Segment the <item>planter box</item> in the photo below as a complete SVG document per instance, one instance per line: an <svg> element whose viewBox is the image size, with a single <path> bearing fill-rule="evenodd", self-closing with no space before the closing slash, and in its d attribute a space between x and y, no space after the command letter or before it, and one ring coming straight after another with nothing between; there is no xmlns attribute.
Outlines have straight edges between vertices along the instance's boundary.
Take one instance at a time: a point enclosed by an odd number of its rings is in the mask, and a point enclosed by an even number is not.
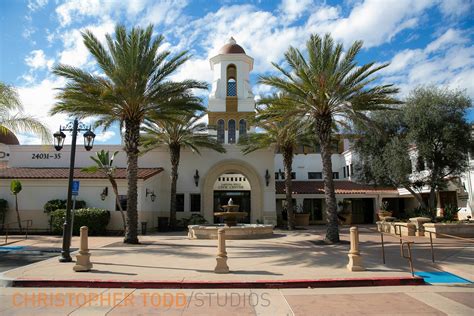
<svg viewBox="0 0 474 316"><path fill-rule="evenodd" d="M397 236L401 229L401 235L404 236L415 236L415 225L411 223L399 222L392 222L378 221L377 223L376 221L378 231L393 234ZM400 225L402 226L397 226Z"/></svg>
<svg viewBox="0 0 474 316"><path fill-rule="evenodd" d="M425 231L430 231L438 234L433 234L433 238L449 238L449 237L441 235L437 233L450 235L460 237L474 237L474 223L425 223L424 226ZM426 234L427 236L430 234Z"/></svg>
<svg viewBox="0 0 474 316"><path fill-rule="evenodd" d="M308 226L309 224L309 222L310 214L301 214L295 213L297 214L294 214L295 221L295 226Z"/></svg>

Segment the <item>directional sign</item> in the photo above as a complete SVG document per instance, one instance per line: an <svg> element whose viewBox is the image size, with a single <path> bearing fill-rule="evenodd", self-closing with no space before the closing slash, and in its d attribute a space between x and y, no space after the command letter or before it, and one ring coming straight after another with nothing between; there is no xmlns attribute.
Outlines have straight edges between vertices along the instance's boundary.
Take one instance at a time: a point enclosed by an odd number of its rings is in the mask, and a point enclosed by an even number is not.
<svg viewBox="0 0 474 316"><path fill-rule="evenodd" d="M81 181L76 181L75 179L72 183L72 195L77 196L79 192L80 182Z"/></svg>

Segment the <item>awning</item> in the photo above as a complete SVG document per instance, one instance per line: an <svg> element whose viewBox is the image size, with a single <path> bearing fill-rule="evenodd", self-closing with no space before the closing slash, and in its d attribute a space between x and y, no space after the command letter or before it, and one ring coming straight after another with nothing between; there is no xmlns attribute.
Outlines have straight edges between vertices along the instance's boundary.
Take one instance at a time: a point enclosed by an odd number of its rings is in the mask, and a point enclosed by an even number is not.
<svg viewBox="0 0 474 316"><path fill-rule="evenodd" d="M69 168L0 168L0 179L67 179L69 175ZM81 171L81 167L74 169L74 179L106 179L107 177L102 172L89 173ZM160 173L164 168L138 168L138 179L145 180ZM114 178L117 179L127 179L126 168L116 168Z"/></svg>
<svg viewBox="0 0 474 316"><path fill-rule="evenodd" d="M360 184L350 181L346 181L334 180L335 194L356 194L379 193L383 193L398 194L397 188L387 187L379 187L368 185ZM293 193L300 194L324 194L324 181L292 181L292 189ZM276 181L276 194L285 194L285 185L284 181Z"/></svg>

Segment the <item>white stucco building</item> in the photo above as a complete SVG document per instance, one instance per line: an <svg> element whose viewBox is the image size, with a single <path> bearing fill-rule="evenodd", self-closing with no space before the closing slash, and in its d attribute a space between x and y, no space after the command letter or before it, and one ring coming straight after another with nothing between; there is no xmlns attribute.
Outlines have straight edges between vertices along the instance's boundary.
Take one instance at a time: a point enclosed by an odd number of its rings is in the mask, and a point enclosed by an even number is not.
<svg viewBox="0 0 474 316"><path fill-rule="evenodd" d="M210 69L214 77L209 97L209 124L216 128L211 130L224 145L227 151L224 155L204 148L199 155L187 150L182 150L177 187L178 220L199 212L210 224L215 221L213 213L219 210L219 205L226 204L230 197L250 215L244 221L253 223L260 222L276 224L281 216L282 201L285 197L282 175L283 167L282 156L271 147L244 155L236 144L242 134L254 132L254 128L248 124L248 118L254 115L255 103L248 77L253 67L253 59L231 38L210 61ZM70 152L70 146L65 146L59 153L50 145L20 145L14 134L0 136L0 199L8 200L11 210L7 215L6 222L15 222L14 197L9 192L10 180L15 179L22 181L23 189L19 196L19 207L23 219L33 219L33 229L48 230L48 217L43 212L43 205L51 199L65 199L67 195L67 181ZM413 199L394 188L380 188L357 184L351 180L353 172L353 156L347 141L341 141L332 157L337 201L350 208L351 216L349 221L353 223L373 223L376 219L375 213L383 199L387 199L399 211L413 203ZM138 203L139 222L147 221L149 229L158 226L158 217L167 217L169 213L170 187L170 161L167 147L148 152L139 158ZM116 176L121 200L126 204L126 156L120 145L96 145L90 153L77 143L75 179L80 181L80 190L77 198L86 201L88 206L109 209L112 215L108 230L121 229L120 215L116 211L115 198L108 181L102 175L82 173L80 169L94 164L90 156L103 149L111 152L119 151L115 163L118 168ZM295 156L293 166L294 176L293 185L294 197L297 207L309 212L311 223L325 223L321 154L316 152L306 153L302 149L300 154Z"/></svg>

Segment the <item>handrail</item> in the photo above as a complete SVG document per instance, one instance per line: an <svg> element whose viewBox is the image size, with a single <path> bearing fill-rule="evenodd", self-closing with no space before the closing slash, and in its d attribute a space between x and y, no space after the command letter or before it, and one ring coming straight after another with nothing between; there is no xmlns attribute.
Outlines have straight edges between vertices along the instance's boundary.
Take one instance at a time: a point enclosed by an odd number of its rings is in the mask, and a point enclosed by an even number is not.
<svg viewBox="0 0 474 316"><path fill-rule="evenodd" d="M435 263L434 249L433 244L433 234L443 236L449 237L451 238L469 242L474 242L474 240L472 239L460 237L442 233L436 232L431 231L424 228L420 229L415 225L409 229L414 229L416 233L418 230L418 232L429 233L430 243L432 262ZM401 237L402 232L401 227L402 227L406 227L408 231L408 227L402 224L396 224L394 223L393 225L395 229L395 234ZM397 231L397 227L400 227L398 230L398 233Z"/></svg>
<svg viewBox="0 0 474 316"><path fill-rule="evenodd" d="M411 248L411 244L414 244L414 241L409 240L397 235L397 237L387 233L378 231L378 230L366 227L364 228L368 230L374 231L380 234L382 247L382 260L384 265L385 263L385 253L384 240L383 235L385 234L393 238L395 238L399 239L400 243L400 254L401 256L409 261L410 270L413 278L414 276L413 260L412 255ZM408 253L408 255L405 255L404 249L404 245L407 245Z"/></svg>
<svg viewBox="0 0 474 316"><path fill-rule="evenodd" d="M7 244L8 242L8 230L10 225L14 224L18 224L19 222L11 222L9 223L3 224L3 228L5 229L5 243L3 244ZM26 222L25 236L25 240L28 239L28 230L31 226L32 228L32 220L30 219L26 220L21 220L20 222Z"/></svg>

